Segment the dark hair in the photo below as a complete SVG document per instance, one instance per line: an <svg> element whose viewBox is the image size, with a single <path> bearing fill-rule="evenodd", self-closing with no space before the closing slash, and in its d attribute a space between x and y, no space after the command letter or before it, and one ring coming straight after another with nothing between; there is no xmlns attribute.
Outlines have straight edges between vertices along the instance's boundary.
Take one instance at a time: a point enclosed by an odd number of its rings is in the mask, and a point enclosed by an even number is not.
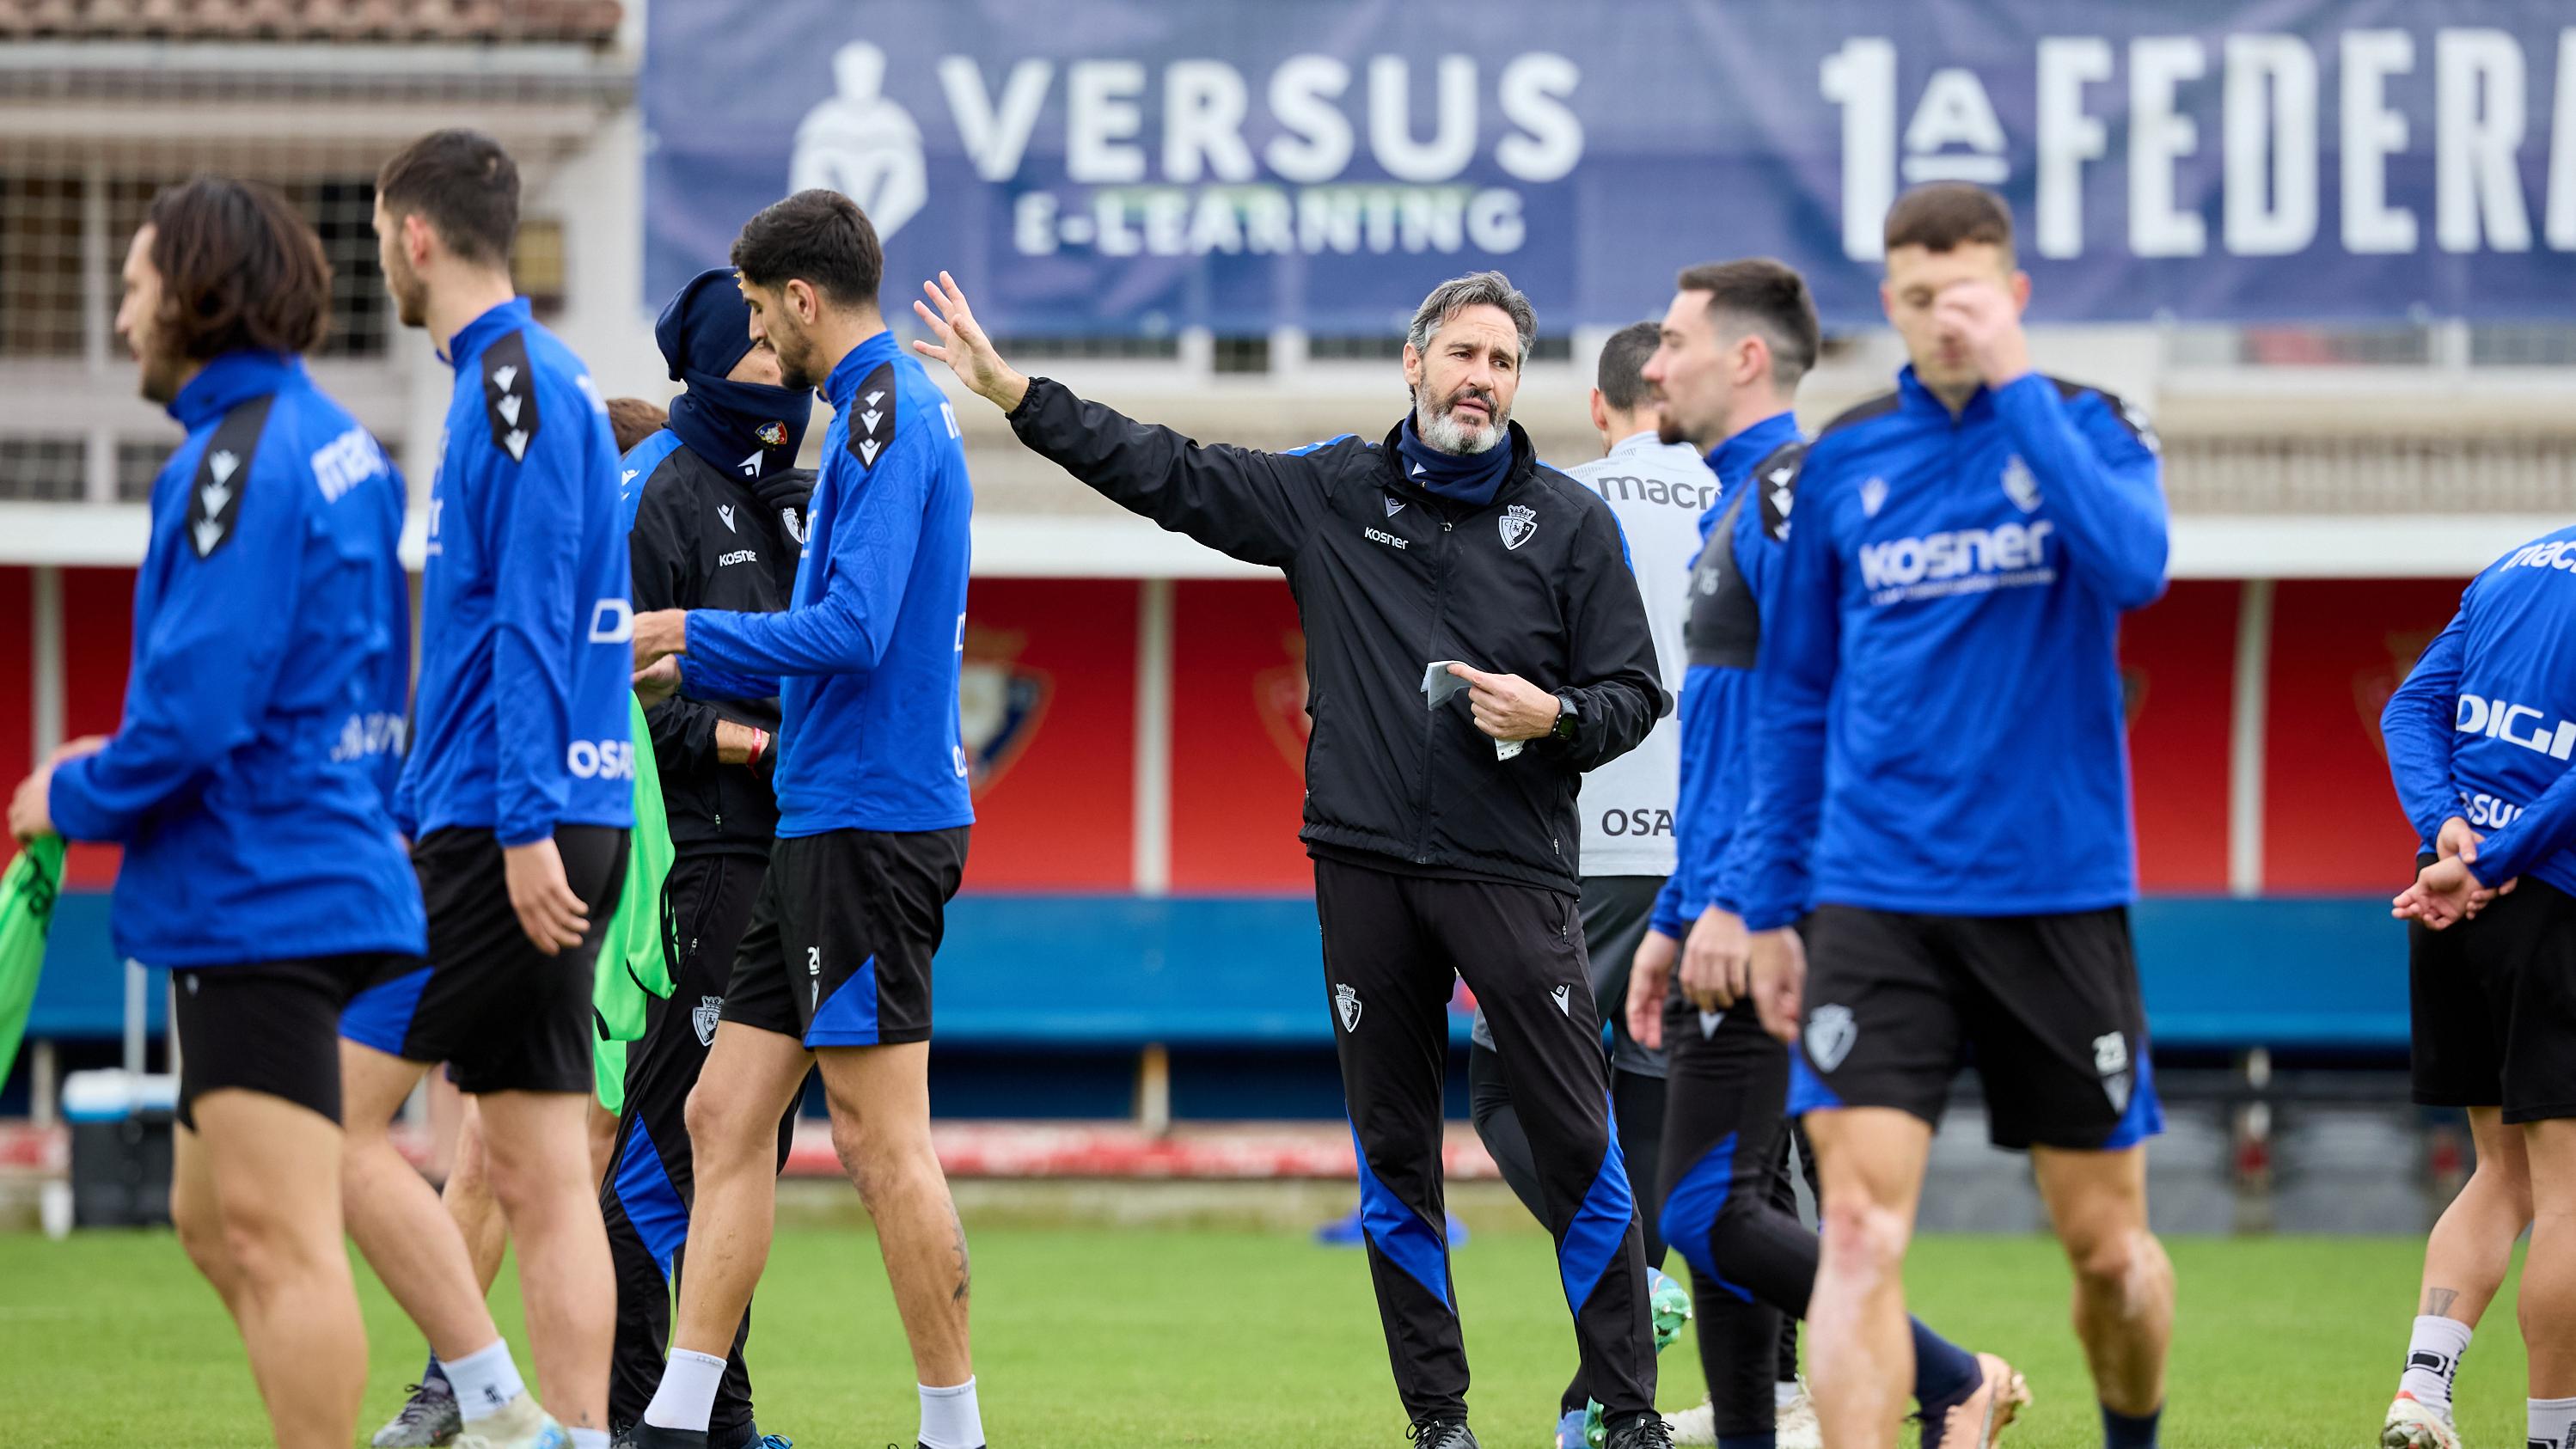
<svg viewBox="0 0 2576 1449"><path fill-rule="evenodd" d="M854 201L835 191L818 188L798 192L767 207L745 223L730 252L730 260L747 282L773 291L791 280L805 280L827 299L844 307L876 304L884 267L882 249L873 225Z"/></svg>
<svg viewBox="0 0 2576 1449"><path fill-rule="evenodd" d="M1700 264L1683 270L1676 279L1677 291L1709 293L1711 317L1730 317L1749 330L1759 330L1771 351L1773 380L1783 387L1794 387L1815 364L1821 348L1821 330L1813 301L1803 277L1795 269L1769 257Z"/></svg>
<svg viewBox="0 0 2576 1449"><path fill-rule="evenodd" d="M1904 246L1919 246L1933 253L1946 253L1963 244L1983 243L1999 247L2009 256L2013 248L2013 224L2009 210L1997 194L1968 182L1945 181L1925 184L1903 194L1890 209L1884 222L1884 247L1891 252Z"/></svg>
<svg viewBox="0 0 2576 1449"><path fill-rule="evenodd" d="M607 400L607 409L616 446L621 454L630 451L645 438L662 428L667 423L667 413L662 407L644 399L629 397L615 397Z"/></svg>
<svg viewBox="0 0 2576 1449"><path fill-rule="evenodd" d="M1632 413L1651 393L1641 369L1660 345L1660 323L1651 320L1633 323L1612 334L1603 345L1595 379L1608 409Z"/></svg>
<svg viewBox="0 0 2576 1449"><path fill-rule="evenodd" d="M318 236L293 206L272 187L203 174L158 193L145 218L154 232L149 257L164 289L154 332L181 356L201 360L244 348L285 353L307 353L321 342L329 316L330 271Z"/></svg>
<svg viewBox="0 0 2576 1449"><path fill-rule="evenodd" d="M494 268L506 267L519 222L519 175L515 162L492 137L467 129L447 129L420 136L384 163L377 177L377 198L390 216L422 215L443 243L462 260Z"/></svg>

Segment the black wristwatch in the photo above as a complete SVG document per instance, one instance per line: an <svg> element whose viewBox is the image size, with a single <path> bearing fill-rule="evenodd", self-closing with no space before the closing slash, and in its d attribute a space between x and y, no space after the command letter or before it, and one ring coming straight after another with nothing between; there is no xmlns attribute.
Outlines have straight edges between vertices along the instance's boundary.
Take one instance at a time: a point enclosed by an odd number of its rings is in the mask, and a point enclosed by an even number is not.
<svg viewBox="0 0 2576 1449"><path fill-rule="evenodd" d="M1574 697L1560 692L1556 697L1561 709L1550 729L1549 738L1560 741L1571 741L1576 735L1579 710Z"/></svg>

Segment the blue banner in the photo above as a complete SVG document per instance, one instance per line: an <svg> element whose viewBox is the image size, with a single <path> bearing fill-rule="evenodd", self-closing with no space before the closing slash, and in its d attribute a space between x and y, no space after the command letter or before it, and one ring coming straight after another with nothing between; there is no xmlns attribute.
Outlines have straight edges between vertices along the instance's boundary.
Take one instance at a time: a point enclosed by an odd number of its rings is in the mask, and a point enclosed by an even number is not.
<svg viewBox="0 0 2576 1449"><path fill-rule="evenodd" d="M1548 333L1659 313L1675 270L1701 260L1767 253L1803 269L1831 326L1876 324L1881 218L1907 184L1952 177L1997 187L2012 201L2039 319L2355 320L2416 315L2576 318L2576 13L2565 0L1636 0L1490 0L1467 8L1400 0L666 0L650 6L641 102L647 131L647 306L724 256L741 221L793 188L830 185L861 201L887 241L890 310L940 268L953 270L999 335L1132 335L1201 325L1225 334L1385 335L1442 277L1500 266L1531 294Z"/></svg>

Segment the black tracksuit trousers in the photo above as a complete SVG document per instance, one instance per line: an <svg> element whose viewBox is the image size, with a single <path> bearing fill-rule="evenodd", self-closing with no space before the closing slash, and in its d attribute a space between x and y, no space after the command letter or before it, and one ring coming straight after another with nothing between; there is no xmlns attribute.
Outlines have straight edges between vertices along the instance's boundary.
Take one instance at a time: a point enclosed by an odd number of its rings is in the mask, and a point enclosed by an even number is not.
<svg viewBox="0 0 2576 1449"><path fill-rule="evenodd" d="M1811 1295L1821 1244L1799 1218L1787 1159L1794 1137L1813 1189L1813 1155L1786 1114L1788 1049L1763 1031L1749 1002L1710 1020L1677 996L1666 1004L1664 1030L1670 1064L1656 1211L1664 1238L1690 1265L1699 1348L1720 1438L1770 1431L1775 1421L1772 1383L1795 1376L1795 1328Z"/></svg>
<svg viewBox="0 0 2576 1449"><path fill-rule="evenodd" d="M1321 856L1315 863L1327 995L1335 1014L1342 1077L1357 1147L1367 1254L1399 1395L1411 1419L1463 1417L1469 1377L1448 1260L1441 1164L1445 1067L1453 979L1463 977L1482 1005L1510 1074L1513 1103L1537 1164L1541 1216L1554 1238L1583 1372L1611 1422L1652 1411L1655 1367L1642 1244L1627 1174L1611 1129L1608 1079L1574 894L1530 886L1405 875Z"/></svg>
<svg viewBox="0 0 2576 1449"><path fill-rule="evenodd" d="M664 907L675 987L670 999L650 1004L646 1036L631 1049L617 1147L600 1194L618 1291L609 1408L611 1424L639 1423L662 1377L669 1341L672 1301L685 1260L685 1240L693 1191L691 1147L685 1120L686 1100L708 1058L719 1010L767 863L757 855L713 851L676 858L665 882ZM754 1425L750 1382L743 1354L750 1327L748 1307L730 1350L710 1421L710 1445L737 1444ZM793 1130L794 1109L781 1123L777 1160L783 1170Z"/></svg>

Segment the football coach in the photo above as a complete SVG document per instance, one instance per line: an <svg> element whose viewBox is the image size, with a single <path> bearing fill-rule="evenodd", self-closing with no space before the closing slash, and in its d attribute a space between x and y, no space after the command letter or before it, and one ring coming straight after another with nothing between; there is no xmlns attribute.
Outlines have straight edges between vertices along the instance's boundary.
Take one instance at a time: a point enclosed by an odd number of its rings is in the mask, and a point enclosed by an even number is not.
<svg viewBox="0 0 2576 1449"><path fill-rule="evenodd" d="M1486 1012L1536 1158L1583 1365L1608 1419L1607 1449L1668 1445L1653 1405L1654 1360L1642 1244L1607 1107L1608 1082L1578 916L1579 776L1637 745L1668 706L1640 596L1610 506L1575 480L1541 462L1510 412L1536 327L1529 301L1496 271L1444 282L1415 311L1402 354L1411 410L1376 442L1349 435L1282 454L1198 443L1009 368L946 273L915 308L939 340L913 344L1002 410L1022 441L1119 505L1236 558L1286 572L1308 642L1310 736L1305 821L1346 1099L1357 1142L1368 1256L1398 1389L1420 1449L1473 1449L1464 1407L1468 1374L1448 1262L1441 1170L1444 1070L1452 976L1464 977Z"/></svg>

